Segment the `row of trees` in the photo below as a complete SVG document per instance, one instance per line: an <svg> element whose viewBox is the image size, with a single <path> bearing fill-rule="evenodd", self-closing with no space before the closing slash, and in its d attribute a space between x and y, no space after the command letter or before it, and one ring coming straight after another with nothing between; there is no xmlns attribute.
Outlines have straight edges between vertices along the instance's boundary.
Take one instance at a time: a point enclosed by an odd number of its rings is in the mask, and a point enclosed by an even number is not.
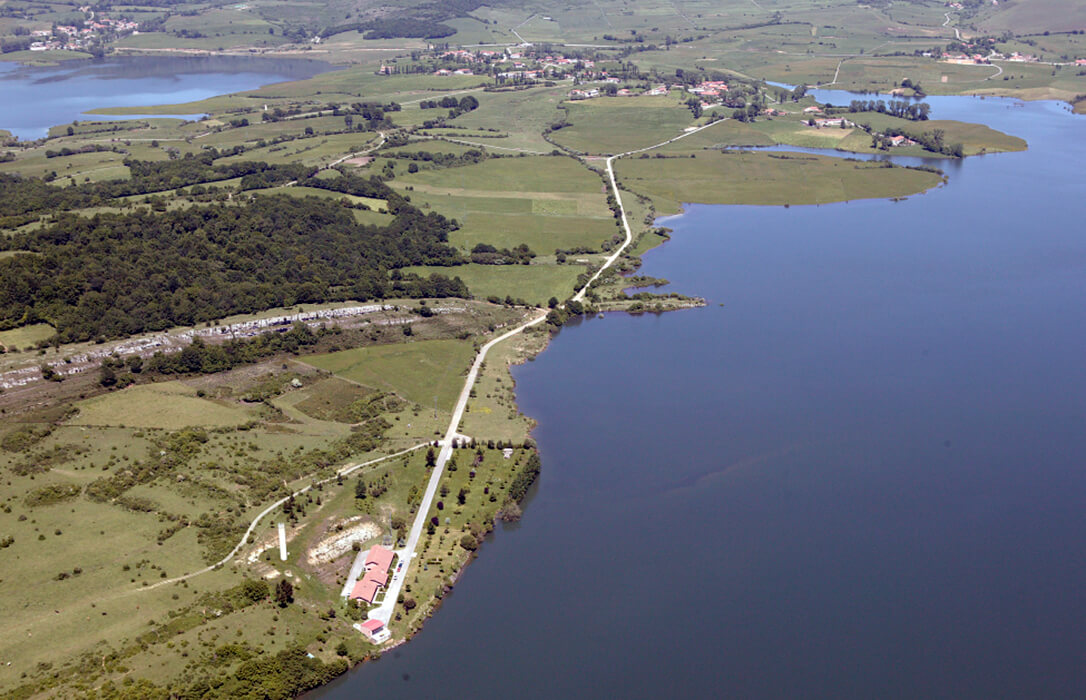
<svg viewBox="0 0 1086 700"><path fill-rule="evenodd" d="M892 100L888 103L882 100L852 100L848 107L848 112L852 113L869 112L876 112L914 121L924 121L929 119L930 105L924 102L916 103L903 100Z"/></svg>

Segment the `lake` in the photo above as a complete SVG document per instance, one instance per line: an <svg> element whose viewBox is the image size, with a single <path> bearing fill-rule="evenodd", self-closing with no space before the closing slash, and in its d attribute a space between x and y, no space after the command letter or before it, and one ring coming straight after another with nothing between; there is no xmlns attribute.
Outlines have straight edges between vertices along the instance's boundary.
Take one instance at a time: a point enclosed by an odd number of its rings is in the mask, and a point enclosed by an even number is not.
<svg viewBox="0 0 1086 700"><path fill-rule="evenodd" d="M308 60L237 56L171 57L120 56L99 60L68 61L54 67L36 67L0 62L0 90L5 98L0 103L0 129L7 130L20 139L30 140L46 136L49 127L81 119L114 119L119 118L84 114L88 110L107 107L174 104L200 100L219 95L254 89L271 83L308 78L334 68L328 63ZM195 120L202 115L173 115Z"/></svg>
<svg viewBox="0 0 1086 700"><path fill-rule="evenodd" d="M907 199L793 207L695 206L668 221L674 239L645 256L644 274L668 277L674 290L708 297L709 307L657 316L611 315L566 327L538 359L515 370L520 408L535 418L544 471L521 522L492 536L432 621L408 644L312 695L327 700L362 697L625 698L1065 698L1086 696L1086 469L1086 243L1081 222L1086 218L1086 121L1056 103L930 97L934 116L982 122L1028 140L1030 150L948 163L949 185ZM850 95L819 90L818 99L847 104Z"/></svg>

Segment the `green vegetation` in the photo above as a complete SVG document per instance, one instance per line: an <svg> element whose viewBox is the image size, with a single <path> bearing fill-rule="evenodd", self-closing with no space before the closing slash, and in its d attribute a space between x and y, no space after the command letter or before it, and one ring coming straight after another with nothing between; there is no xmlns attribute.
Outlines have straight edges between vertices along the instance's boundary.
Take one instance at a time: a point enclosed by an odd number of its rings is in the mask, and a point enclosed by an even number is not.
<svg viewBox="0 0 1086 700"><path fill-rule="evenodd" d="M468 342L456 340L435 340L378 347L356 349L307 358L307 363L359 384L392 392L420 406L448 410L452 408L463 384L463 377L474 354L472 345Z"/></svg>
<svg viewBox="0 0 1086 700"><path fill-rule="evenodd" d="M574 292L575 283L584 268L573 264L566 265L536 264L525 266L498 266L469 264L456 268L457 275L476 298L507 301L520 299L536 305L542 305L552 296L566 298ZM409 267L404 272L423 276L436 273L439 268L427 267Z"/></svg>
<svg viewBox="0 0 1086 700"><path fill-rule="evenodd" d="M313 303L343 299L385 298L403 292L413 296L445 296L465 292L456 282L417 281L415 290L389 283L386 270L430 262L457 263L460 257L442 243L450 228L443 216L426 215L398 200L389 207L398 215L393 225L383 229L360 226L345 210L322 207L319 200L265 195L239 207L223 204L163 213L103 214L92 218L64 217L45 230L12 237L12 246L38 253L0 260L0 322L11 325L31 319L45 319L55 326L62 341L83 340L97 336L113 337L212 320L223 316L300 302ZM96 290L92 277L125 293L109 298ZM86 290L74 299L64 290L70 288ZM144 234L152 229L160 233L154 240Z"/></svg>
<svg viewBox="0 0 1086 700"><path fill-rule="evenodd" d="M567 124L553 134L552 138L556 143L580 153L609 154L624 152L660 143L674 137L693 124L691 112L674 99L667 97L639 97L635 98L607 98L565 103L568 114Z"/></svg>
<svg viewBox="0 0 1086 700"><path fill-rule="evenodd" d="M869 152L894 132L924 137L945 156L1022 149L1024 142L981 126L869 111L823 108L860 126L812 127L811 98L761 80L918 94L969 93L1075 100L1086 94L1086 77L1068 63L1086 55L1083 35L1052 32L1077 17L1045 18L1050 4L968 4L947 27L943 5L619 3L565 4L545 0L511 5L413 0L378 9L339 1L255 2L227 6L202 3L96 7L94 12L141 22L140 34L100 36L93 47L274 53L327 59L347 67L314 77L190 103L100 110L110 114L208 114L198 121L150 118L58 125L41 143L3 142L0 154L0 369L29 379L0 393L0 599L7 601L0 637L0 695L34 697L288 697L321 683L377 651L350 626L368 612L338 598L355 550L404 538L436 459L425 444L444 434L477 348L493 336L546 311L547 321L492 348L457 429L472 438L448 466L390 627L397 640L417 632L498 519L514 520L542 465L528 438L533 423L517 409L509 366L535 356L559 326L583 313L665 311L705 302L653 289L661 281L635 275L641 257L668 236L651 222L687 202L786 205L912 195L942 182L936 172L786 152L741 152L738 148L779 144ZM11 59L32 31L87 18L73 6L9 2L0 26ZM613 163L635 240L576 304L570 297L624 239L601 156L645 149L683 134L684 138ZM943 49L958 51L953 26L983 50L1032 53L1045 62L956 65L938 60ZM378 299L386 305L357 316L331 316L224 334L192 332L276 316L347 307ZM520 58L444 53L466 43L518 43L532 42ZM730 87L704 104L687 91L707 79ZM288 562L277 558L277 521L287 524ZM259 512L285 498L243 543L242 534ZM546 54L574 60L531 76ZM615 96L569 100L575 86ZM238 553L221 567L172 583L220 561L240 543ZM932 155L919 145L894 147L893 154ZM149 345L137 353L124 345L135 336ZM643 94L663 84L668 95Z"/></svg>
<svg viewBox="0 0 1086 700"><path fill-rule="evenodd" d="M729 204L792 205L815 204L878 197L898 197L916 193L937 185L942 179L931 172L884 165L880 163L850 161L834 157L784 153L706 152L695 158L652 158L621 160L615 169L624 187L652 196L661 212L677 212L681 202Z"/></svg>
<svg viewBox="0 0 1086 700"><path fill-rule="evenodd" d="M245 407L198 397L196 390L177 381L132 387L78 403L79 414L71 421L71 425L108 426L177 430L189 426L220 427L236 427L250 422L257 417L256 411Z"/></svg>

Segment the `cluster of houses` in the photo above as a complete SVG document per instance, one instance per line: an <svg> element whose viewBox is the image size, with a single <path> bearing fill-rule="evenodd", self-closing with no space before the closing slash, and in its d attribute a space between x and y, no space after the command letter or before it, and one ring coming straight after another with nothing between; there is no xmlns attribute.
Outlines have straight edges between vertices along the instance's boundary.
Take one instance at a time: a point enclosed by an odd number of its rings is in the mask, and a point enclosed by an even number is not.
<svg viewBox="0 0 1086 700"><path fill-rule="evenodd" d="M695 85L686 87L686 91L700 99L701 109L708 109L722 104L725 94L730 89L725 81L704 81Z"/></svg>
<svg viewBox="0 0 1086 700"><path fill-rule="evenodd" d="M81 27L69 25L60 25L50 30L36 30L30 33L35 40L29 46L30 51L64 50L82 50L104 35L116 35L130 33L137 33L138 23L122 19L98 18L87 22Z"/></svg>
<svg viewBox="0 0 1086 700"><path fill-rule="evenodd" d="M556 54L536 54L513 48L502 50L478 50L472 51L461 49L439 51L434 54L438 58L468 65L460 68L445 67L435 70L434 75L441 76L487 74L498 68L504 69L496 73L497 77L509 80L535 80L573 76L588 79L601 76L594 73L595 61ZM383 66L381 72L391 72L390 68Z"/></svg>
<svg viewBox="0 0 1086 700"><path fill-rule="evenodd" d="M389 571L395 556L393 552L379 545L375 545L366 553L363 573L355 583L348 596L349 600L360 600L370 604L374 603L378 593L388 585ZM378 619L372 618L354 626L370 641L376 644L382 643L388 639L390 634L384 623Z"/></svg>
<svg viewBox="0 0 1086 700"><path fill-rule="evenodd" d="M1037 63L1042 61L1039 57L1031 54L1025 54L1015 51L1008 54L993 51L986 55L977 53L973 54L942 52L941 59L945 62L954 64L973 65L989 65L993 60L1022 63ZM1086 59L1076 59L1072 64L1078 66L1086 66ZM1072 65L1070 64L1054 64L1058 65Z"/></svg>
<svg viewBox="0 0 1086 700"><path fill-rule="evenodd" d="M854 123L845 118L840 116L820 117L813 116L824 113L820 107L812 105L803 109L803 114L808 116L807 124L816 128L834 127L847 128L854 126ZM784 112L777 111L778 115Z"/></svg>
<svg viewBox="0 0 1086 700"><path fill-rule="evenodd" d="M621 88L615 91L613 96L622 97L628 97L637 95L660 96L669 94L669 89L667 85L661 84L640 92L625 88ZM568 97L572 100L580 100L593 98L608 94L597 88L582 87L573 89L568 93ZM601 82L610 83L617 83L620 81L616 78L606 78Z"/></svg>
<svg viewBox="0 0 1086 700"><path fill-rule="evenodd" d="M378 593L388 584L388 571L392 564L395 555L392 551L378 545L373 545L366 555L362 576L356 581L349 595L349 600L360 600L373 605Z"/></svg>
<svg viewBox="0 0 1086 700"><path fill-rule="evenodd" d="M887 138L886 141L889 146L894 147L916 145L917 142L903 135L896 135Z"/></svg>

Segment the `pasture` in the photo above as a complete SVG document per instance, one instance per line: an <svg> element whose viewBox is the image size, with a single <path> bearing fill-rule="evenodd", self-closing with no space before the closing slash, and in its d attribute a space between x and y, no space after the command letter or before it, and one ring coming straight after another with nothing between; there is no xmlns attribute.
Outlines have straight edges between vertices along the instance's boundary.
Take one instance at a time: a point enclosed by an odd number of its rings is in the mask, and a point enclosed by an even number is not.
<svg viewBox="0 0 1086 700"><path fill-rule="evenodd" d="M464 251L481 242L505 249L524 243L540 255L553 253L555 249L570 249L581 246L595 249L614 234L615 228L600 177L572 158L547 156L490 159L474 165L426 170L399 177L392 183L398 187L411 188L412 198L459 222L462 227L450 235L450 243Z"/></svg>
<svg viewBox="0 0 1086 700"><path fill-rule="evenodd" d="M693 114L673 97L654 97L598 98L566 103L569 125L553 133L552 138L558 143L577 152L595 154L614 154L651 146L677 136L694 123Z"/></svg>
<svg viewBox="0 0 1086 700"><path fill-rule="evenodd" d="M436 404L438 409L451 410L463 384L463 377L474 355L473 345L468 341L450 339L413 342L383 346L366 347L307 357L305 363L361 385L394 393L407 400L423 407L432 407Z"/></svg>
<svg viewBox="0 0 1086 700"><path fill-rule="evenodd" d="M485 299L490 297L522 299L533 305L543 305L551 296L564 300L573 294L577 277L585 268L574 264L558 265L545 263L528 265L490 265L468 264L453 268L420 266L405 268L404 272L413 272L423 276L438 273L461 278L476 299Z"/></svg>
<svg viewBox="0 0 1086 700"><path fill-rule="evenodd" d="M840 158L799 154L734 152L707 152L695 158L623 159L616 163L616 172L624 187L653 198L660 213L677 213L682 202L721 204L792 205L817 204L858 199L900 197L924 191L938 184L941 178L932 173L901 168L885 168L873 163L847 161Z"/></svg>
<svg viewBox="0 0 1086 700"><path fill-rule="evenodd" d="M80 413L70 421L72 425L114 426L137 428L157 428L174 430L189 426L230 427L242 425L257 418L257 410L198 397L195 389L176 381L135 386L86 400L77 404Z"/></svg>

